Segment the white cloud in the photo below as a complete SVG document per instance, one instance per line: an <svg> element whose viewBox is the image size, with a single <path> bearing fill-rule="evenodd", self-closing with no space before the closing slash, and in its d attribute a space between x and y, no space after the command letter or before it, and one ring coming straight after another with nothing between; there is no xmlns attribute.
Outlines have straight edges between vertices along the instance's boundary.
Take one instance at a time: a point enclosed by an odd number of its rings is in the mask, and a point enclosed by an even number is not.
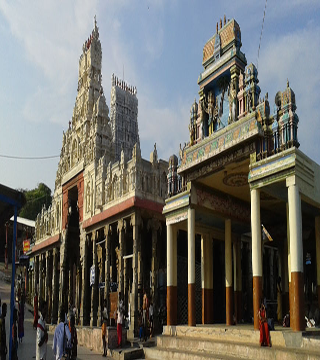
<svg viewBox="0 0 320 360"><path fill-rule="evenodd" d="M274 96L278 90L284 91L286 84L286 80L289 79L290 86L296 94L297 113L300 118L298 136L302 150L306 152L310 157L319 162L320 160L318 143L317 139L318 135L314 130L318 127L320 110L319 99L320 76L319 71L320 47L320 27L307 25L304 29L280 36L269 38L261 53L259 65L259 73L260 83L263 93L269 90L270 95L269 100L272 106L274 103Z"/></svg>
<svg viewBox="0 0 320 360"><path fill-rule="evenodd" d="M167 161L172 154L178 154L179 148L179 144L183 145L183 143L189 141L188 123L190 107L191 102L178 100L174 108L165 107L160 109L151 99L143 95L139 95L139 126L140 142L145 144L147 147L142 149L144 157L149 158L149 154L153 149L153 143L157 143L158 156Z"/></svg>

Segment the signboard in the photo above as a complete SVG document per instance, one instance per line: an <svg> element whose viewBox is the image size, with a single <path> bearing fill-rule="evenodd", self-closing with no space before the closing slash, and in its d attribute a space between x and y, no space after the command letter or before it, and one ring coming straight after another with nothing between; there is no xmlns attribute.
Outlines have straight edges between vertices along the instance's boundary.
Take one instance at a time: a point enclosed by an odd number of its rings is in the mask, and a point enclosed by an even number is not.
<svg viewBox="0 0 320 360"><path fill-rule="evenodd" d="M95 282L95 267L93 264L90 269L90 286L92 286Z"/></svg>
<svg viewBox="0 0 320 360"><path fill-rule="evenodd" d="M26 254L26 251L27 253L30 249L30 240L24 240L23 243L23 253Z"/></svg>

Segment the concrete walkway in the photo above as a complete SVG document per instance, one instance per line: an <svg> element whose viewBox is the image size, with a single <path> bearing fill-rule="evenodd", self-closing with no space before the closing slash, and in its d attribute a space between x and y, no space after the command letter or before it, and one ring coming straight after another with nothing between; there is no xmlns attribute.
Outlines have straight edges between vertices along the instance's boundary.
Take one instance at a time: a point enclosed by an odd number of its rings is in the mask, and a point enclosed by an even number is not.
<svg viewBox="0 0 320 360"><path fill-rule="evenodd" d="M36 351L36 330L32 329L33 320L33 316L26 305L25 316L25 320L24 325L25 335L21 344L19 344L18 352L18 356L19 360L28 360L35 359ZM9 312L10 306L10 286L12 285L0 278L0 295L2 302L6 302L8 306L8 313L6 317L6 325L7 343L8 351L7 360L9 357L9 344L8 346L9 332L10 316ZM101 353L97 353L86 348L78 345L78 355L77 359L82 360L105 359L102 355L102 348ZM49 331L49 339L47 345L47 360L55 360L52 349L53 339L53 333Z"/></svg>

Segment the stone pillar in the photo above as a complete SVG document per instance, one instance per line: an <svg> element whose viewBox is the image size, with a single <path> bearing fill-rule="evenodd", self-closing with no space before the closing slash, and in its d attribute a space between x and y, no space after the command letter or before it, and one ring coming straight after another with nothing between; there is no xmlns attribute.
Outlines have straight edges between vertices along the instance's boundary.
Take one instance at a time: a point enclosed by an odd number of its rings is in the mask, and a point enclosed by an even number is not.
<svg viewBox="0 0 320 360"><path fill-rule="evenodd" d="M51 251L47 251L46 254L46 265L45 284L45 297L47 304L47 321L48 323L51 319L51 280Z"/></svg>
<svg viewBox="0 0 320 360"><path fill-rule="evenodd" d="M60 287L59 300L60 307L62 306L65 312L66 311L67 311L68 306L67 301L67 294L68 296L67 289L67 284L66 263L66 256L67 258L66 249L66 233L62 233L62 240L60 248Z"/></svg>
<svg viewBox="0 0 320 360"><path fill-rule="evenodd" d="M239 81L240 69L235 65L233 65L230 69L231 77L231 81L233 85L234 90L235 102L236 109L235 110L235 119L233 119L233 121L237 121L239 112L237 96L236 94L238 94L239 90ZM254 101L253 104L254 106Z"/></svg>
<svg viewBox="0 0 320 360"><path fill-rule="evenodd" d="M225 223L225 276L226 298L226 325L233 325L233 296L232 275L232 250L231 227L231 220L226 218Z"/></svg>
<svg viewBox="0 0 320 360"><path fill-rule="evenodd" d="M317 273L317 288L318 304L319 308L320 306L320 216L316 216L318 217L315 217L315 231L316 251L316 255Z"/></svg>
<svg viewBox="0 0 320 360"><path fill-rule="evenodd" d="M139 236L137 244L137 266L138 286L138 309L139 311L142 307L143 293L143 273L142 254L142 238L140 233Z"/></svg>
<svg viewBox="0 0 320 360"><path fill-rule="evenodd" d="M242 318L242 280L241 259L241 241L239 238L239 241L234 242L233 244L233 248L234 270L234 306L235 316L237 323L241 322Z"/></svg>
<svg viewBox="0 0 320 360"><path fill-rule="evenodd" d="M138 257L139 243L141 246L141 241L140 236L139 227L141 223L141 219L139 214L135 213L135 214L131 216L130 223L132 227L133 237L133 249L132 268L133 276L131 297L130 298L130 305L131 303L130 310L131 314L130 315L130 320L129 337L132 338L138 334L138 308L139 310L138 301Z"/></svg>
<svg viewBox="0 0 320 360"><path fill-rule="evenodd" d="M254 326L254 330L259 330L259 322L258 315L262 293L262 264L261 231L260 208L260 189L251 189L251 221L252 243L252 262L253 284L253 304Z"/></svg>
<svg viewBox="0 0 320 360"><path fill-rule="evenodd" d="M196 326L196 318L195 295L195 210L190 208L188 210L188 326Z"/></svg>
<svg viewBox="0 0 320 360"><path fill-rule="evenodd" d="M283 315L287 314L289 311L289 284L288 263L288 240L286 237L283 241L283 245L281 255L282 264L281 268L282 288L282 307Z"/></svg>
<svg viewBox="0 0 320 360"><path fill-rule="evenodd" d="M305 329L304 310L304 289L303 266L303 254L302 231L302 224L301 201L299 190L299 187L295 184L289 184L288 189L289 220L290 236L290 245L291 267L291 288L290 290L292 294L291 298L292 300L290 311L290 326L295 331L301 331Z"/></svg>
<svg viewBox="0 0 320 360"><path fill-rule="evenodd" d="M91 305L90 322L90 326L97 326L97 302L98 282L97 257L97 247L96 243L97 237L95 230L92 233L93 251L93 255L92 253L93 259L93 263L95 274L95 280L91 290Z"/></svg>
<svg viewBox="0 0 320 360"><path fill-rule="evenodd" d="M177 232L173 225L167 223L167 325L177 325Z"/></svg>
<svg viewBox="0 0 320 360"><path fill-rule="evenodd" d="M289 305L290 317L291 315L292 303L291 280L291 264L290 245L290 235L289 216L289 207L287 202L286 206L287 224L287 237L286 241L287 247L287 254L288 274L288 283L289 301Z"/></svg>
<svg viewBox="0 0 320 360"><path fill-rule="evenodd" d="M32 295L33 294L32 287L32 272L29 268L27 271L28 271L28 297L27 299L29 304L31 303Z"/></svg>
<svg viewBox="0 0 320 360"><path fill-rule="evenodd" d="M151 227L152 233L152 254L151 267L152 287L152 291L153 305L154 309L158 309L158 290L157 286L158 278L158 269L159 265L158 263L157 242L158 244L157 234L160 227L160 221L156 219L153 219Z"/></svg>
<svg viewBox="0 0 320 360"><path fill-rule="evenodd" d="M212 239L207 235L202 233L201 240L201 271L202 293L202 324L209 324L213 323L213 246Z"/></svg>
<svg viewBox="0 0 320 360"><path fill-rule="evenodd" d="M34 277L34 288L35 293L37 293L39 298L39 290L38 286L39 282L39 256L36 256L35 259Z"/></svg>
<svg viewBox="0 0 320 360"><path fill-rule="evenodd" d="M41 304L41 302L43 299L43 266L43 254L40 254L39 257L40 258L39 265L39 294L38 299L39 297L39 304Z"/></svg>
<svg viewBox="0 0 320 360"><path fill-rule="evenodd" d="M89 290L89 279L87 265L88 267L88 241L86 233L82 233L80 236L80 257L82 282L81 293L80 316L81 325L84 326L88 324L87 311L87 306L90 304L87 304L87 298Z"/></svg>
<svg viewBox="0 0 320 360"><path fill-rule="evenodd" d="M105 263L105 285L104 298L107 299L108 303L108 308L109 306L109 298L110 278L110 250L111 236L109 232L109 225L106 225L104 229L105 239L105 250L106 254Z"/></svg>
<svg viewBox="0 0 320 360"><path fill-rule="evenodd" d="M73 264L70 258L69 260L69 268L67 272L68 276L68 309L69 307L69 303L72 302L72 303L74 302L73 295Z"/></svg>
<svg viewBox="0 0 320 360"><path fill-rule="evenodd" d="M103 281L104 266L103 261L102 250L101 243L98 247L97 251L98 257L99 278L99 283L102 283ZM101 298L102 292L101 294L101 290L98 286L98 310L97 321L97 325L99 328L102 324L102 309L103 303Z"/></svg>
<svg viewBox="0 0 320 360"><path fill-rule="evenodd" d="M119 280L119 287L118 289L121 293L122 300L124 297L124 270L124 262L123 258L124 242L124 237L125 223L124 219L122 219L118 221L117 229L119 236L119 264L118 268Z"/></svg>
<svg viewBox="0 0 320 360"><path fill-rule="evenodd" d="M49 251L46 251L46 253L44 253L45 270L44 283L44 297L47 302L47 306L48 304L48 294L49 276Z"/></svg>
<svg viewBox="0 0 320 360"><path fill-rule="evenodd" d="M58 262L58 258L59 254L58 253L58 249L54 248L53 251L53 257L52 278L52 309L51 320L52 324L56 324L58 320L58 274L57 270Z"/></svg>

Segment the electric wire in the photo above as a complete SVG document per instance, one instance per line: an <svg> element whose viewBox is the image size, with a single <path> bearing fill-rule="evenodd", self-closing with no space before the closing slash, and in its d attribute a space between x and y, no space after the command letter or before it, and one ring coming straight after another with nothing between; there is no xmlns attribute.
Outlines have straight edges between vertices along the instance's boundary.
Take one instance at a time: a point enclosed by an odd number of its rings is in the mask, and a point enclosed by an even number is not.
<svg viewBox="0 0 320 360"><path fill-rule="evenodd" d="M19 160L44 160L57 158L61 157L59 155L45 156L40 156L36 157L26 156L25 157L21 156L14 156L10 155L0 154L0 158L5 158Z"/></svg>
<svg viewBox="0 0 320 360"><path fill-rule="evenodd" d="M264 24L266 12L267 2L267 0L266 0L265 5L263 18L261 30L259 43L258 52L257 65L257 69L258 71L258 66L259 58L261 43L262 36Z"/></svg>

